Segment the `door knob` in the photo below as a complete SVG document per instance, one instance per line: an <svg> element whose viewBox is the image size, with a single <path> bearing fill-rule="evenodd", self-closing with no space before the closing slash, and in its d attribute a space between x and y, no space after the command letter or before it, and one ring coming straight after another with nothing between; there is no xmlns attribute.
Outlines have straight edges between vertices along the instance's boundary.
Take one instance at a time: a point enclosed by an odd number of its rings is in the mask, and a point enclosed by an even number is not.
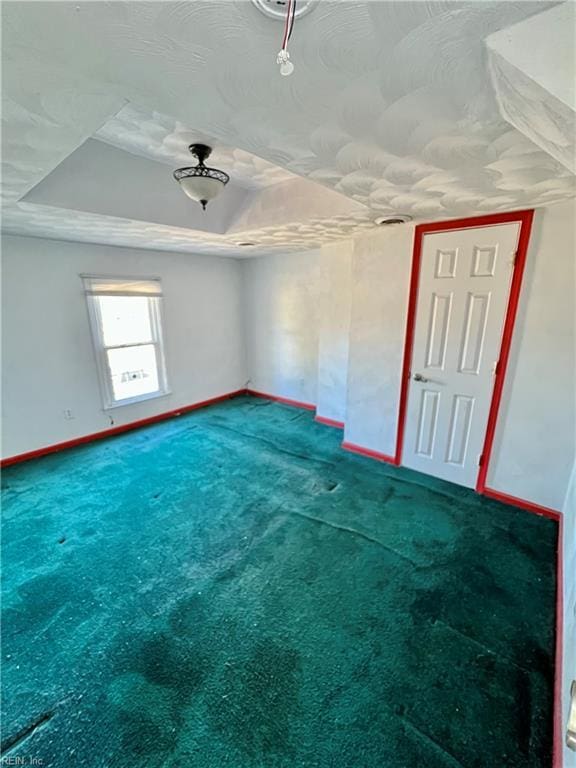
<svg viewBox="0 0 576 768"><path fill-rule="evenodd" d="M418 373L416 373L413 378L415 381L425 383L429 382L430 380Z"/></svg>

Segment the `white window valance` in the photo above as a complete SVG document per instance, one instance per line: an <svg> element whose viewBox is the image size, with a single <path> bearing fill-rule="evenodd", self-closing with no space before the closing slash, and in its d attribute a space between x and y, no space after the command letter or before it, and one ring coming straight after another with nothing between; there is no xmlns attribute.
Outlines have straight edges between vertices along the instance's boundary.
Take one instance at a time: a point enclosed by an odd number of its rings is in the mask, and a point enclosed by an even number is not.
<svg viewBox="0 0 576 768"><path fill-rule="evenodd" d="M86 295L97 296L162 297L162 288L160 278L138 278L132 277L110 276L81 275L84 285Z"/></svg>

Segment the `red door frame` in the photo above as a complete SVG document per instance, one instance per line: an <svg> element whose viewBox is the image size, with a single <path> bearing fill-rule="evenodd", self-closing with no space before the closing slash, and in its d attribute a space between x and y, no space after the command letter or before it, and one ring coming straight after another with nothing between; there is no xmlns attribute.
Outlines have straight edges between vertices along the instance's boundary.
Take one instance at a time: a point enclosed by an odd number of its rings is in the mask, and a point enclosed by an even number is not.
<svg viewBox="0 0 576 768"><path fill-rule="evenodd" d="M533 210L497 214L417 225L415 232L403 364L399 409L396 451L394 463L400 466L402 458L411 364L416 316L420 272L422 243L424 235L437 232L490 226L513 222L521 222L514 268L505 319L499 358L496 370L494 385L482 454L482 460L477 479L476 492L503 499L511 503L517 502L526 507L526 502L503 495L486 488L486 481L502 395L517 310L534 212ZM549 509L557 520L558 513Z"/></svg>

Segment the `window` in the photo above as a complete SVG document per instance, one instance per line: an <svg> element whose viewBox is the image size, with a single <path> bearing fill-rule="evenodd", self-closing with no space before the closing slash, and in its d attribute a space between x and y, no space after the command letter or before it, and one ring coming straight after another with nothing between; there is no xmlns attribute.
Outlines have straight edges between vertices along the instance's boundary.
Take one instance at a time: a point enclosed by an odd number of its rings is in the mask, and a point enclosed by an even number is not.
<svg viewBox="0 0 576 768"><path fill-rule="evenodd" d="M162 339L161 316L161 282L156 278L142 279L111 277L83 276L105 409L160 396L168 393Z"/></svg>

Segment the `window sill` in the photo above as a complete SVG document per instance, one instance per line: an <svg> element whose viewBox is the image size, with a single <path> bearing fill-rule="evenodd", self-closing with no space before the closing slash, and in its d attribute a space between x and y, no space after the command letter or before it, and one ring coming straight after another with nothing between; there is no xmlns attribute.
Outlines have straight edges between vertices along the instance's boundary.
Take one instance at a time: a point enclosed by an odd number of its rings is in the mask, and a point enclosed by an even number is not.
<svg viewBox="0 0 576 768"><path fill-rule="evenodd" d="M106 404L103 409L106 411L154 399L165 397L172 394L172 390L165 390L161 391L126 399L117 402Z"/></svg>

